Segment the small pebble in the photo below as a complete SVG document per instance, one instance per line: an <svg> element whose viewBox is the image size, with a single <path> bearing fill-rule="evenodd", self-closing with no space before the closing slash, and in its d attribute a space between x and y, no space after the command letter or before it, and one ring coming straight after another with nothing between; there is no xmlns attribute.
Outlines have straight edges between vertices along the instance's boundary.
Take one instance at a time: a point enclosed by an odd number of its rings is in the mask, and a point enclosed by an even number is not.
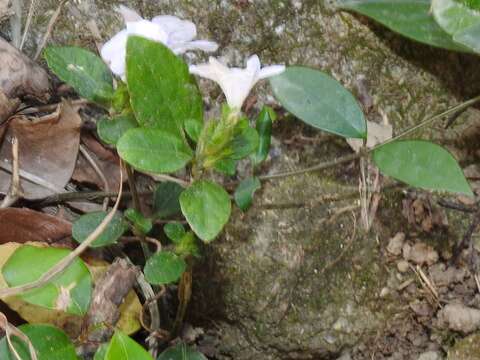
<svg viewBox="0 0 480 360"><path fill-rule="evenodd" d="M402 248L404 244L405 240L405 234L401 232L398 232L395 236L390 239L388 244L387 247L387 251L392 254L396 256L400 255L402 252Z"/></svg>
<svg viewBox="0 0 480 360"><path fill-rule="evenodd" d="M404 260L401 260L397 262L397 268L399 272L404 273L408 271L409 269L409 264L408 262Z"/></svg>

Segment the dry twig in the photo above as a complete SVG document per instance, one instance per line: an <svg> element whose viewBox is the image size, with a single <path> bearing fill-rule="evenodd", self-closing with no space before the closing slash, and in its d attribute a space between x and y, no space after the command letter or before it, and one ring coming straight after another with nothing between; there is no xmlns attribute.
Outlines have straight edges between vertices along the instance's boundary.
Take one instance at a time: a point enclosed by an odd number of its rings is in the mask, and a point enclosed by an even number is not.
<svg viewBox="0 0 480 360"><path fill-rule="evenodd" d="M13 353L17 360L22 360L22 359L14 347L10 337L13 335L17 337L27 344L29 349L31 360L38 360L36 352L29 338L22 332L17 328L9 323L5 315L0 312L0 328L4 329L6 334L6 338L10 351Z"/></svg>
<svg viewBox="0 0 480 360"><path fill-rule="evenodd" d="M106 192L110 192L110 190L108 182L104 174L98 165L88 151L83 145L80 145L79 149L80 151L87 161L92 167L103 183L104 185L104 189ZM106 211L108 207L109 199L108 197L105 197L103 201L103 210Z"/></svg>
<svg viewBox="0 0 480 360"><path fill-rule="evenodd" d="M23 196L23 190L21 186L19 172L19 164L18 153L19 151L18 140L15 136L12 139L12 177L10 186L8 191L5 197L0 205L0 208L6 208L12 205Z"/></svg>
<svg viewBox="0 0 480 360"><path fill-rule="evenodd" d="M59 4L56 10L52 16L51 17L47 26L47 29L42 39L42 41L39 45L37 49L36 53L33 59L36 61L39 57L47 42L50 37L51 33L64 5L68 0L62 0Z"/></svg>

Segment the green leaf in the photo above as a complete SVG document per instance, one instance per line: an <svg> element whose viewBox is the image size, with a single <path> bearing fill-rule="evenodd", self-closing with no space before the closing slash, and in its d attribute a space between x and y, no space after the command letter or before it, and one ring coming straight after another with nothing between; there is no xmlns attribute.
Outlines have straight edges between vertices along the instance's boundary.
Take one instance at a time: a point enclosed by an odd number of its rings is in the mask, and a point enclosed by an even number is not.
<svg viewBox="0 0 480 360"><path fill-rule="evenodd" d="M103 211L96 212L93 212L83 215L73 223L72 232L72 236L77 242L81 243L86 240L89 235L97 228L107 215L107 212ZM105 246L113 244L128 230L128 226L120 213L116 213L111 221L106 228L96 240L91 245L92 248Z"/></svg>
<svg viewBox="0 0 480 360"><path fill-rule="evenodd" d="M118 115L111 118L106 117L101 119L97 124L97 130L98 134L102 141L108 144L112 145L116 145L118 141L123 135L127 131L134 128L138 128L138 123L132 114L121 114L123 115Z"/></svg>
<svg viewBox="0 0 480 360"><path fill-rule="evenodd" d="M436 22L449 34L453 36L453 40L466 46L479 53L480 53L480 11L471 9L467 4L452 0L432 0L432 12Z"/></svg>
<svg viewBox="0 0 480 360"><path fill-rule="evenodd" d="M171 347L163 352L156 360L208 360L205 356L199 352L189 347L185 343L180 343Z"/></svg>
<svg viewBox="0 0 480 360"><path fill-rule="evenodd" d="M26 324L19 326L19 330L23 332L29 339L35 349L38 360L78 360L74 346L66 334L61 330L51 325L36 324L34 325ZM12 344L22 360L31 360L30 353L28 346L24 341L12 335ZM6 339L4 336L0 342L0 359L5 360L18 360L10 350Z"/></svg>
<svg viewBox="0 0 480 360"><path fill-rule="evenodd" d="M268 156L270 148L271 142L272 125L273 121L272 114L275 115L272 109L268 107L264 107L261 112L257 118L256 123L256 129L259 136L259 144L256 153L252 154L251 158L254 166L256 166L265 161Z"/></svg>
<svg viewBox="0 0 480 360"><path fill-rule="evenodd" d="M70 314L79 315L83 315L87 312L90 300L92 289L92 281L90 273L83 261L77 258L66 270L42 287L23 293L20 297L27 302L36 305L51 309L63 311ZM16 250L10 257L2 268L2 273L5 280L10 287L18 286L33 282L37 280L70 253L71 251L64 249L49 247L39 247L28 245L23 245Z"/></svg>
<svg viewBox="0 0 480 360"><path fill-rule="evenodd" d="M251 177L246 179L245 179L240 183L235 191L234 196L235 201L238 207L244 211L248 209L252 205L254 193L261 188L260 180L256 177Z"/></svg>
<svg viewBox="0 0 480 360"><path fill-rule="evenodd" d="M285 72L270 79L275 96L285 108L306 123L316 128L348 138L366 138L366 122L360 106L352 94L333 78L319 71L303 67L288 67Z"/></svg>
<svg viewBox="0 0 480 360"><path fill-rule="evenodd" d="M63 81L72 86L81 96L105 106L110 106L114 92L112 75L106 64L97 56L93 53L84 49L75 47L49 47L44 52L44 56L50 69Z"/></svg>
<svg viewBox="0 0 480 360"><path fill-rule="evenodd" d="M217 161L215 164L214 169L226 175L231 176L235 175L238 161L230 158L225 158L227 159L222 159Z"/></svg>
<svg viewBox="0 0 480 360"><path fill-rule="evenodd" d="M186 263L182 258L171 252L163 251L154 254L148 259L144 269L145 278L150 283L156 285L160 285L173 283L179 280L181 276L186 269Z"/></svg>
<svg viewBox="0 0 480 360"><path fill-rule="evenodd" d="M415 187L432 190L445 191L464 194L470 196L474 195L460 167L455 159L448 151L437 145L430 142L418 140L406 140L404 141L397 141L385 144L374 151L373 160L383 173L396 179Z"/></svg>
<svg viewBox="0 0 480 360"><path fill-rule="evenodd" d="M108 343L104 343L100 345L95 354L93 360L105 360L105 359L109 344Z"/></svg>
<svg viewBox="0 0 480 360"><path fill-rule="evenodd" d="M164 226L164 231L166 235L172 242L176 243L176 244L180 242L183 237L186 233L184 226L180 223L176 222L172 222L167 224Z"/></svg>
<svg viewBox="0 0 480 360"><path fill-rule="evenodd" d="M137 231L143 234L147 234L152 230L153 226L152 220L143 216L144 215L135 209L131 208L128 208L124 213L125 218L131 221Z"/></svg>
<svg viewBox="0 0 480 360"><path fill-rule="evenodd" d="M178 214L181 210L179 200L180 195L184 189L183 187L176 183L172 182L163 182L158 185L155 191L154 196L154 201L153 208L156 218L164 218Z"/></svg>
<svg viewBox="0 0 480 360"><path fill-rule="evenodd" d="M140 37L130 36L127 45L127 82L130 94L132 107L140 124L145 127L151 127L169 131L181 138L183 133L184 124L188 123L189 136L195 137L193 129L203 127L203 101L194 78L189 72L187 64L167 47L159 43ZM191 122L198 122L198 127L192 126Z"/></svg>
<svg viewBox="0 0 480 360"><path fill-rule="evenodd" d="M182 212L192 229L198 237L204 241L208 242L212 240L220 233L224 226L228 221L231 211L231 202L228 193L219 185L209 181L202 180L194 183L181 194L180 199L180 203Z"/></svg>
<svg viewBox="0 0 480 360"><path fill-rule="evenodd" d="M190 231L185 233L183 237L175 245L175 253L180 256L185 257L189 256L200 257L200 252L198 244L197 239L193 233Z"/></svg>
<svg viewBox="0 0 480 360"><path fill-rule="evenodd" d="M429 45L456 51L467 51L467 49L455 43L448 34L443 31L441 27L437 25L432 16L430 10L430 0L345 0L340 3L340 7L356 12L371 18L382 24L393 31L398 33L410 39Z"/></svg>
<svg viewBox="0 0 480 360"><path fill-rule="evenodd" d="M234 135L232 142L228 145L231 147L232 153L229 157L230 159L237 160L243 159L256 151L258 147L259 142L259 138L258 134L256 130L250 127L247 119L241 119L235 128Z"/></svg>
<svg viewBox="0 0 480 360"><path fill-rule="evenodd" d="M152 356L140 345L128 336L118 331L116 331L110 342L105 356L105 360L153 360Z"/></svg>
<svg viewBox="0 0 480 360"><path fill-rule="evenodd" d="M453 38L457 42L462 44L466 46L476 53L480 55L480 24L469 27L463 31L462 31L455 34Z"/></svg>
<svg viewBox="0 0 480 360"><path fill-rule="evenodd" d="M155 173L167 173L174 172L186 166L188 162L192 159L193 153L186 142L181 138L173 134L159 129L141 128L128 130L120 139L117 144L117 150L121 158L139 170Z"/></svg>

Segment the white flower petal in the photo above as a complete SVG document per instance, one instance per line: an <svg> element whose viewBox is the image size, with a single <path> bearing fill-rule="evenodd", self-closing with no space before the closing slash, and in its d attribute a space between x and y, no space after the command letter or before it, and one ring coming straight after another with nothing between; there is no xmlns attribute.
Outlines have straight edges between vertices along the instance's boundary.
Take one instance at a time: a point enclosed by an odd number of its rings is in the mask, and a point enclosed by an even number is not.
<svg viewBox="0 0 480 360"><path fill-rule="evenodd" d="M168 36L166 32L158 25L146 20L140 20L142 21L130 22L127 23L127 31L129 35L136 35L141 36L154 41L161 42L165 44L168 40Z"/></svg>
<svg viewBox="0 0 480 360"><path fill-rule="evenodd" d="M281 73L286 69L283 65L274 65L261 69L260 61L257 55L253 55L247 61L247 65L245 69L237 68L229 68L224 65L213 57L210 58L209 63L190 67L190 72L214 81L218 83L222 89L226 97L228 103L231 108L240 109L251 90L259 80Z"/></svg>
<svg viewBox="0 0 480 360"><path fill-rule="evenodd" d="M268 66L261 69L259 75L259 80L265 79L274 76L278 75L284 72L286 68L285 65L270 65L272 66Z"/></svg>
<svg viewBox="0 0 480 360"><path fill-rule="evenodd" d="M107 64L110 68L113 73L119 76L123 75L125 71L125 60L126 54L125 52L127 40L128 35L127 30L122 30L106 43L105 43L100 52L102 58Z"/></svg>
<svg viewBox="0 0 480 360"><path fill-rule="evenodd" d="M125 23L129 22L133 22L142 20L142 17L135 11L123 5L119 5L117 9L116 10L121 14L123 18Z"/></svg>
<svg viewBox="0 0 480 360"><path fill-rule="evenodd" d="M260 71L261 65L259 58L257 55L252 55L247 61L247 70L256 72Z"/></svg>
<svg viewBox="0 0 480 360"><path fill-rule="evenodd" d="M167 33L169 40L169 45L178 43L189 42L197 36L197 32L195 24L190 21L186 20L179 19L178 17L167 15L163 15L161 16L157 16L152 19L152 22L158 25Z"/></svg>
<svg viewBox="0 0 480 360"><path fill-rule="evenodd" d="M175 45L171 46L172 51L176 54L182 54L188 51L193 50L199 50L207 52L213 52L217 50L218 49L218 45L217 43L205 40L195 40L197 41L193 41L184 43L173 44Z"/></svg>

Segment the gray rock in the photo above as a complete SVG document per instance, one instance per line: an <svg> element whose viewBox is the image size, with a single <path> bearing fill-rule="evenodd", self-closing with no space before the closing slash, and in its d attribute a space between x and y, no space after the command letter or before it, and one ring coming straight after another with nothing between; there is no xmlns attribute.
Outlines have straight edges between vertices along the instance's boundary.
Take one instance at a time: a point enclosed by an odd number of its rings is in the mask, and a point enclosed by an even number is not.
<svg viewBox="0 0 480 360"><path fill-rule="evenodd" d="M399 256L402 252L402 248L404 244L405 240L405 234L401 232L400 232L390 239L388 244L387 247L387 251L393 255Z"/></svg>
<svg viewBox="0 0 480 360"><path fill-rule="evenodd" d="M418 360L441 360L444 358L438 352L434 351L430 351L423 353L419 356Z"/></svg>
<svg viewBox="0 0 480 360"><path fill-rule="evenodd" d="M448 304L437 313L439 325L448 328L451 330L458 331L466 334L471 333L476 330L480 327L480 310L468 307L461 304Z"/></svg>

